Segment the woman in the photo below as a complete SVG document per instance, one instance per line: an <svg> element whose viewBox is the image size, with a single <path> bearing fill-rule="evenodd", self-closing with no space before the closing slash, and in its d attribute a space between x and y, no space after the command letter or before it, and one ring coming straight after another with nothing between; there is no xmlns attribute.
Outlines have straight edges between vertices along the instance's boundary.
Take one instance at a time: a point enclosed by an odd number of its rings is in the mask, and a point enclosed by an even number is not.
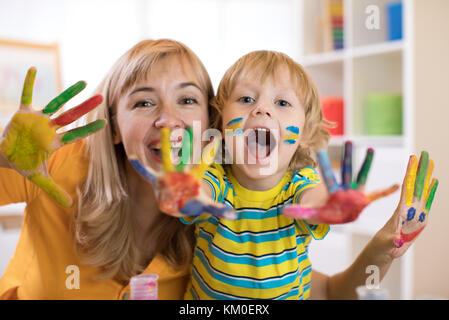
<svg viewBox="0 0 449 320"><path fill-rule="evenodd" d="M192 229L183 225L178 219L162 214L158 210L151 185L134 170L127 159L131 154L136 155L148 166L156 170L160 168L160 129L165 126L174 129L192 126L193 121L200 121L202 130L209 127L208 116L215 111L207 103L213 95L213 89L207 72L197 56L183 44L169 40L145 40L134 46L118 60L97 90L105 99L88 117L88 121L106 119L109 126L88 138L60 148L48 160L48 171L53 180L67 192L73 201L72 207L64 208L51 199L47 194L13 170L0 168L0 205L16 202L27 202L22 232L14 256L0 282L0 294L5 298L34 299L129 299L129 278L140 273L155 273L159 275L159 299L180 299L184 293L192 256L193 238ZM5 155L0 152L0 166L8 167Z"/></svg>

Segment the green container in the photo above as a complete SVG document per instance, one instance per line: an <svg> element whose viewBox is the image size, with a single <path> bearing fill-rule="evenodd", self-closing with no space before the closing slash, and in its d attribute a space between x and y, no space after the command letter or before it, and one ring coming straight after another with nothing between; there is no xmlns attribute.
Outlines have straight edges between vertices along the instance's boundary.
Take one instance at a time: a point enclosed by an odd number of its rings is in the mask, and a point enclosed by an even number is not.
<svg viewBox="0 0 449 320"><path fill-rule="evenodd" d="M402 135L402 95L393 93L372 93L365 96L364 107L364 114L365 134L370 135Z"/></svg>

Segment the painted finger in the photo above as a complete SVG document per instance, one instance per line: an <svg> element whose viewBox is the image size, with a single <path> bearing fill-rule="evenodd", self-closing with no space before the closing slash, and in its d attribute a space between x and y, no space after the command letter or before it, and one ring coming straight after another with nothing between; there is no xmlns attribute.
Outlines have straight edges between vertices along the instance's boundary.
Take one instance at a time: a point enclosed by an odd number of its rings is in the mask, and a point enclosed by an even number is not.
<svg viewBox="0 0 449 320"><path fill-rule="evenodd" d="M95 95L78 106L71 109L65 112L56 118L51 121L51 126L63 126L68 125L95 108L103 101L103 97L100 95Z"/></svg>
<svg viewBox="0 0 449 320"><path fill-rule="evenodd" d="M374 155L374 150L373 148L369 148L366 153L366 156L357 176L357 180L356 180L358 188L363 187L366 183L367 178L371 167Z"/></svg>
<svg viewBox="0 0 449 320"><path fill-rule="evenodd" d="M427 170L428 168L429 156L428 152L424 151L422 151L419 162L417 174L415 182L414 191L414 197L419 201L420 201L422 197Z"/></svg>
<svg viewBox="0 0 449 320"><path fill-rule="evenodd" d="M176 171L180 171L189 163L192 150L193 132L191 127L187 127L184 133L184 135L181 154L180 161L176 168Z"/></svg>
<svg viewBox="0 0 449 320"><path fill-rule="evenodd" d="M399 189L399 185L397 184L394 185L386 189L373 192L367 195L367 198L369 202L372 202L379 199L387 196L395 192Z"/></svg>
<svg viewBox="0 0 449 320"><path fill-rule="evenodd" d="M430 159L428 167L424 184L423 194L422 199L423 197L423 202L426 203L429 195L429 188L431 181L431 177L433 172L434 166L434 161Z"/></svg>
<svg viewBox="0 0 449 320"><path fill-rule="evenodd" d="M61 140L62 143L65 144L71 143L83 138L84 138L93 133L98 131L104 127L106 123L107 122L103 119L98 119L84 126L65 132L62 137Z"/></svg>
<svg viewBox="0 0 449 320"><path fill-rule="evenodd" d="M352 142L348 141L347 141L344 146L344 153L342 159L342 166L341 164L342 170L342 184L344 189L346 190L350 188L351 187L352 177Z"/></svg>
<svg viewBox="0 0 449 320"><path fill-rule="evenodd" d="M174 166L171 159L171 150L170 135L171 133L169 127L165 127L161 129L161 159L163 168L165 172L170 172L174 171Z"/></svg>
<svg viewBox="0 0 449 320"><path fill-rule="evenodd" d="M201 163L194 166L189 172L189 173L193 175L199 180L201 179L204 174L210 166L214 161L216 153L217 152L220 145L220 141L218 139L214 138L209 144L204 147L201 160Z"/></svg>
<svg viewBox="0 0 449 320"><path fill-rule="evenodd" d="M26 177L35 184L51 197L54 200L62 206L67 208L72 205L72 200L70 196L58 185L48 176L43 175L41 172L37 171Z"/></svg>
<svg viewBox="0 0 449 320"><path fill-rule="evenodd" d="M35 67L32 67L28 69L24 82L21 98L21 106L28 108L31 105L32 101L33 89L37 71Z"/></svg>
<svg viewBox="0 0 449 320"><path fill-rule="evenodd" d="M153 186L156 186L157 178L157 176L155 172L151 169L145 166L138 160L137 156L133 155L129 156L129 160L132 165L136 170L136 171L153 184Z"/></svg>
<svg viewBox="0 0 449 320"><path fill-rule="evenodd" d="M429 188L430 190L428 194L428 197L426 201L425 210L428 214L429 213L434 199L435 195L439 182L438 180L434 178Z"/></svg>
<svg viewBox="0 0 449 320"><path fill-rule="evenodd" d="M412 155L409 160L409 161L405 178L403 185L403 190L402 194L403 198L400 199L405 199L406 204L408 207L412 207L414 189L416 177L417 165L417 159L415 155Z"/></svg>
<svg viewBox="0 0 449 320"><path fill-rule="evenodd" d="M75 96L80 92L86 87L86 82L82 81L78 82L67 89L51 101L42 111L45 114L51 114L55 112L61 108L65 103Z"/></svg>
<svg viewBox="0 0 449 320"><path fill-rule="evenodd" d="M318 159L320 168L326 185L329 193L337 192L340 188L337 183L331 167L329 159L326 151L321 149L318 153Z"/></svg>

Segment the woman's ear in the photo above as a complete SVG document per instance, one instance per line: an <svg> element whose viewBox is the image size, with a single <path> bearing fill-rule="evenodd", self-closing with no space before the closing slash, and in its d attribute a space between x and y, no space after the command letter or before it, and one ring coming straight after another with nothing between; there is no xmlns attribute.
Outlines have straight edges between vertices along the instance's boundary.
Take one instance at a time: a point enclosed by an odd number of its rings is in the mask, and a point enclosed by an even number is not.
<svg viewBox="0 0 449 320"><path fill-rule="evenodd" d="M111 131L113 142L114 144L118 144L122 142L122 137L121 139L120 131L118 126L116 114L113 112L111 107L108 108L109 113L109 117L111 126Z"/></svg>

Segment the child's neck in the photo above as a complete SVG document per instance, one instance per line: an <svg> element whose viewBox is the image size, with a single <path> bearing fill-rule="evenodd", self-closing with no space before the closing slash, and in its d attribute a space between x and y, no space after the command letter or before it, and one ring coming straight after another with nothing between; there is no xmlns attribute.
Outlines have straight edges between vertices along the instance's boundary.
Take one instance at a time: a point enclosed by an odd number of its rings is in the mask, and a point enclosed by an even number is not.
<svg viewBox="0 0 449 320"><path fill-rule="evenodd" d="M286 173L287 169L277 171L273 175L261 176L257 178L252 178L247 176L247 174L236 165L231 165L231 169L234 176L241 186L249 190L258 191L264 191L269 190L275 187L279 183Z"/></svg>

